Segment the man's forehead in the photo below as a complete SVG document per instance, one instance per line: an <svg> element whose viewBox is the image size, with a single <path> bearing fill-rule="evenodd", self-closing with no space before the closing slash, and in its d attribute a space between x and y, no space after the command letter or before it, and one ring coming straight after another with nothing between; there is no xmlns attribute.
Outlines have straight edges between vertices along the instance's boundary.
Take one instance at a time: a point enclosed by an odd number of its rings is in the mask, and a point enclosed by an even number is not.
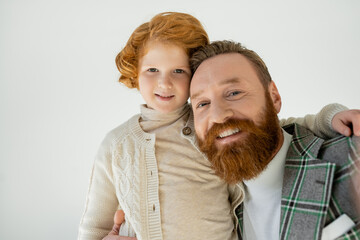
<svg viewBox="0 0 360 240"><path fill-rule="evenodd" d="M251 82L256 82L260 80L256 71L254 67L251 63L246 57L241 54L237 53L228 53L224 54L221 54L210 58L201 63L195 73L194 73L190 88L190 96L192 99L197 96L204 91L204 88L210 88L210 86L217 86L221 87L221 85L240 84L244 83L246 85L251 84Z"/></svg>
<svg viewBox="0 0 360 240"><path fill-rule="evenodd" d="M250 71L254 70L252 65L246 57L239 53L224 53L209 58L203 61L198 67L193 76L192 83L200 81L202 82L211 81L213 80L214 76L220 81L225 81L230 79L235 76L240 77L243 75L244 71Z"/></svg>

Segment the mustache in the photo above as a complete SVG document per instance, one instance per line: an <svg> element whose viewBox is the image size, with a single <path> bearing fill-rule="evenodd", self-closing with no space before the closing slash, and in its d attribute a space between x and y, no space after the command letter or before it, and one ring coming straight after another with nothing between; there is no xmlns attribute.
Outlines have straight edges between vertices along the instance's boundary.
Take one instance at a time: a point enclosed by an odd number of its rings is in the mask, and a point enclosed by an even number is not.
<svg viewBox="0 0 360 240"><path fill-rule="evenodd" d="M222 132L232 129L238 129L240 133L241 132L244 132L253 133L257 132L257 128L255 124L252 120L248 119L239 119L231 118L229 119L223 123L216 123L210 128L205 137L205 141L208 142L212 142L218 138Z"/></svg>
<svg viewBox="0 0 360 240"><path fill-rule="evenodd" d="M271 159L269 156L272 154L271 144L269 144L272 140L272 135L267 134L267 131L261 126L256 126L253 120L245 119L238 119L232 118L223 123L216 123L210 128L203 141L199 140L199 144L200 150L204 152L212 165L212 167L215 171L215 173L227 182L231 184L247 179L251 179L257 176L266 166ZM227 130L237 128L241 132L246 132L247 136L243 139L224 146L216 146L215 142L221 133Z"/></svg>

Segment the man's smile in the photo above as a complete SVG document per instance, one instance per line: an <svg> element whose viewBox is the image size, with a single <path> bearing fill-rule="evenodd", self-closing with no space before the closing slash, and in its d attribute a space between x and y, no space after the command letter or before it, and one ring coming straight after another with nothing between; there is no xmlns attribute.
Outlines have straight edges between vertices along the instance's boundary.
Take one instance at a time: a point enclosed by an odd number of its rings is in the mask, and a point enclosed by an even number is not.
<svg viewBox="0 0 360 240"><path fill-rule="evenodd" d="M236 141L238 141L246 136L245 132L240 130L242 129L238 128L234 128L232 129L227 129L223 131L217 136L215 140L215 144L219 146L219 145L223 145L230 144Z"/></svg>
<svg viewBox="0 0 360 240"><path fill-rule="evenodd" d="M216 138L223 138L227 137L231 135L233 135L241 131L241 129L237 128L233 128L235 129L228 129L220 133L218 137Z"/></svg>

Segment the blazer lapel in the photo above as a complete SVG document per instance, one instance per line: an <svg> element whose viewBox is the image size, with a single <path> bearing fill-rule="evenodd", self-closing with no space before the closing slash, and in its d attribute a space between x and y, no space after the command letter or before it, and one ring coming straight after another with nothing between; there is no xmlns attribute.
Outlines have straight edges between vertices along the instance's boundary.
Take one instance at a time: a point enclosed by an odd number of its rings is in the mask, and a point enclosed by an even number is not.
<svg viewBox="0 0 360 240"><path fill-rule="evenodd" d="M243 238L243 203L241 203L236 209L236 215L238 218L238 224L239 222L238 231L238 236L239 240L242 240Z"/></svg>
<svg viewBox="0 0 360 240"><path fill-rule="evenodd" d="M285 164L281 206L280 239L319 239L321 235L321 231L325 223L327 210L328 209L335 168L335 164L330 163L317 158L318 152L323 142L323 140L314 136L312 132L296 124L292 124L284 127L284 130L293 135L293 138L288 151Z"/></svg>

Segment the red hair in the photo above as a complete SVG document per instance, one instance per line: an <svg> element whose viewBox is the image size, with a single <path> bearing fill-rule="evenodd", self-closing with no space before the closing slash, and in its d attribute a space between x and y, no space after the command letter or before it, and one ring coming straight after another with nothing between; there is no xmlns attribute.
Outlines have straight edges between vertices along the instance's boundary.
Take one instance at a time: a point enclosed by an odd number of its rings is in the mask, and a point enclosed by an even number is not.
<svg viewBox="0 0 360 240"><path fill-rule="evenodd" d="M139 60L144 54L146 44L151 40L162 42L165 44L173 44L185 50L189 57L199 48L208 44L209 44L209 38L204 28L198 19L189 14L174 12L165 12L156 15L148 22L145 23L136 28L130 37L126 45L118 54L115 61L118 69L121 75L118 81L130 88L138 88L138 64Z"/></svg>

